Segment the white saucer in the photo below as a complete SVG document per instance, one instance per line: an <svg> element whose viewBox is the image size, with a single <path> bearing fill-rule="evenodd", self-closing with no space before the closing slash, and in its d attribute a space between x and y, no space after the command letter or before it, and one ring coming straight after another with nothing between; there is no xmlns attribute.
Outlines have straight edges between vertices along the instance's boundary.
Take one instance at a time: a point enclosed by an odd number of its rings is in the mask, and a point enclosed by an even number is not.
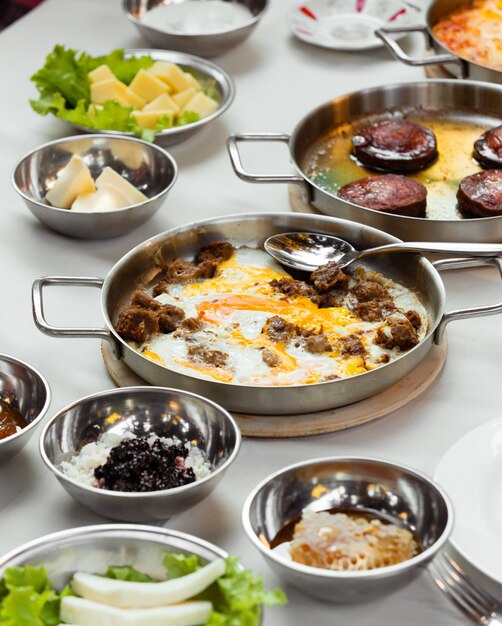
<svg viewBox="0 0 502 626"><path fill-rule="evenodd" d="M452 446L442 459L436 471L435 478L448 494L454 506L455 516L454 529L450 539L451 545L462 558L488 579L490 591L502 594L502 416L471 431Z"/></svg>
<svg viewBox="0 0 502 626"><path fill-rule="evenodd" d="M404 25L420 23L420 10L413 5L395 0L308 0L295 8L290 14L289 22L292 32L301 40L311 44L327 48L341 50L361 50L375 48L383 45L383 42L373 34L376 29L386 25Z"/></svg>

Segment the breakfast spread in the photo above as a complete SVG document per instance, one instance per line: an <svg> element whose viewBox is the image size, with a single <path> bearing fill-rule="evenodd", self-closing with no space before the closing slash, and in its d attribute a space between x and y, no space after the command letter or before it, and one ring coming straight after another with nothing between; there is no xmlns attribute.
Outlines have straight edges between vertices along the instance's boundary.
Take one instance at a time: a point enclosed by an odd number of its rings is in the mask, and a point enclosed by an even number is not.
<svg viewBox="0 0 502 626"><path fill-rule="evenodd" d="M205 460L202 451L190 442L183 443L177 438L159 437L155 435L138 437L129 432L121 436L110 431L100 436L97 441L84 445L78 454L60 464L60 469L67 477L89 486L116 491L154 491L172 488L192 483L209 475L211 471L210 464ZM112 419L120 419L119 415Z"/></svg>

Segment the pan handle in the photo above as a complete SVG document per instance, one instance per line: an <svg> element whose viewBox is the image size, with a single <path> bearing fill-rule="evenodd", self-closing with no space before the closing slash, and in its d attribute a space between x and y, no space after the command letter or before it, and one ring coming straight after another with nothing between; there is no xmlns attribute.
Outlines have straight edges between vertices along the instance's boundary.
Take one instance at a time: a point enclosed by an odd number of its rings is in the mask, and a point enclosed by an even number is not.
<svg viewBox="0 0 502 626"><path fill-rule="evenodd" d="M75 277L47 276L39 279L34 282L32 288L32 296L33 316L35 324L40 331L52 337L100 338L109 342L113 356L119 360L121 357L121 352L120 345L109 330L101 328L56 327L50 324L46 320L44 312L43 293L43 288L47 286L58 285L89 287L96 287L101 289L104 282L102 278L88 277Z"/></svg>
<svg viewBox="0 0 502 626"><path fill-rule="evenodd" d="M434 341L437 344L441 344L444 338L446 326L451 322L457 320L496 315L502 313L502 302L497 304L454 310L445 312L435 332ZM440 271L454 269L462 269L490 265L496 266L502 276L502 258L496 258L458 259L450 259L437 261L433 263L436 270Z"/></svg>
<svg viewBox="0 0 502 626"><path fill-rule="evenodd" d="M459 66L461 78L466 78L468 74L467 65L462 59L453 54L442 54L430 55L420 58L414 58L405 53L399 44L395 40L388 36L390 34L400 34L405 33L420 32L425 36L429 48L432 48L432 39L426 25L410 25L406 26L397 26L383 27L375 30L375 35L382 40L387 48L395 58L404 63L413 66L424 66L450 63Z"/></svg>
<svg viewBox="0 0 502 626"><path fill-rule="evenodd" d="M238 143L249 141L278 142L289 144L290 138L289 134L275 133L236 133L230 135L227 140L227 147L233 169L237 176L246 182L259 183L286 183L298 185L302 187L304 201L308 204L311 200L309 187L303 177L292 175L275 175L253 174L246 171L242 163L239 150Z"/></svg>

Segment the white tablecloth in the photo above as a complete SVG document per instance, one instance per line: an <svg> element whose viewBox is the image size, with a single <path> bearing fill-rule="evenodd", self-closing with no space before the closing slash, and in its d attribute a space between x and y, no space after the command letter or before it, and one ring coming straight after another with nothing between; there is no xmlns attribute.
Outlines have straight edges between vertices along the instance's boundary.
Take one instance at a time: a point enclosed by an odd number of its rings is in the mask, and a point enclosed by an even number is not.
<svg viewBox="0 0 502 626"><path fill-rule="evenodd" d="M293 2L275 0L254 35L240 47L216 61L235 78L237 94L234 104L222 118L191 140L171 150L180 167L179 179L160 212L149 222L127 236L109 241L80 241L59 236L36 221L12 189L9 178L13 166L24 153L49 140L68 134L68 129L56 120L36 116L27 102L36 92L29 79L56 42L98 54L116 47L148 47L121 13L119 0L47 0L40 7L0 34L1 83L0 112L0 182L2 303L0 309L0 351L25 360L41 370L49 380L54 395L49 415L79 397L112 387L101 359L97 340L55 340L37 332L31 316L30 289L34 278L52 274L103 276L125 252L148 237L189 220L240 212L289 209L285 186L251 186L234 176L223 144L230 131L291 131L303 115L327 99L359 88L422 78L422 71L393 62L382 49L364 53L332 52L297 42L289 33L285 17ZM448 332L449 350L446 368L427 393L398 412L365 426L336 434L296 440L244 440L240 456L216 491L203 503L187 513L168 522L166 526L198 535L242 557L245 564L263 573L268 586L280 583L248 542L240 526L240 509L249 490L269 473L296 461L329 454L370 455L403 462L432 475L440 458L457 439L477 425L496 417L501 411L500 357L502 342L500 317L453 323ZM106 521L71 500L38 458L37 435L23 452L0 468L0 554L27 541L53 531ZM267 611L265 626L342 625L375 626L439 624L446 626L464 623L464 619L447 602L425 574L405 590L369 605L341 607L316 602L290 588L288 606ZM492 303L502 298L502 284L494 269L447 273L448 307L470 306L477 303ZM76 325L101 325L98 290L50 290L47 313L52 322ZM259 144L246 151L248 167L270 173L289 172L287 149L283 145L271 149ZM407 48L414 53L422 51L423 41L410 39Z"/></svg>

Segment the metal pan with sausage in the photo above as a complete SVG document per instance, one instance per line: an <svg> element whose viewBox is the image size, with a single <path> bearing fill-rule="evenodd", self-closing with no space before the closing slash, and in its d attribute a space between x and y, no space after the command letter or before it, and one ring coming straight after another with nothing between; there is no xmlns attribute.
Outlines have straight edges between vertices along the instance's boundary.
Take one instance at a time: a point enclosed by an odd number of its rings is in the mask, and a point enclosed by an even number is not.
<svg viewBox="0 0 502 626"><path fill-rule="evenodd" d="M168 263L178 258L192 261L202 247L212 242L230 241L236 245L260 248L269 236L283 232L304 231L332 234L342 237L359 249L395 242L396 238L370 227L343 220L318 216L272 213L236 215L192 223L155 236L134 248L115 264L105 279L84 277L45 277L34 282L33 289L33 307L35 323L42 332L54 337L93 337L110 342L115 358L122 359L135 372L151 384L194 391L220 403L230 410L256 414L293 414L323 410L352 403L377 394L413 371L436 343L443 342L445 326L454 320L501 313L502 305L484 306L449 312L445 312L445 288L439 272L443 270L492 264L502 273L502 259L449 260L432 264L422 255L397 253L370 257L360 265L367 270L374 270L414 292L427 314L427 331L418 343L395 360L359 375L319 383L282 386L263 386L236 384L210 380L176 371L146 357L120 335L116 329L117 320L136 290L148 290ZM51 285L72 285L96 287L100 289L104 328L60 328L49 323L44 316L44 288Z"/></svg>

